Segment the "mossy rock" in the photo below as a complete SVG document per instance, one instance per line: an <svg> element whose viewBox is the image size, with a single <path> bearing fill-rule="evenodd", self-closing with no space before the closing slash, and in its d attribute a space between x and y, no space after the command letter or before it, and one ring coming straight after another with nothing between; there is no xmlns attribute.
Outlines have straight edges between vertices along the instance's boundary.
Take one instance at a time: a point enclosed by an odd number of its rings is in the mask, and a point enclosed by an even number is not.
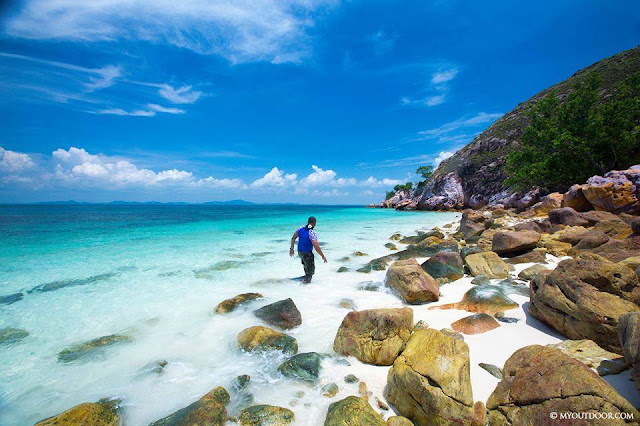
<svg viewBox="0 0 640 426"><path fill-rule="evenodd" d="M248 352L259 351L279 350L285 353L290 353L295 354L298 350L297 339L264 326L254 326L246 329L238 334L237 341L240 348Z"/></svg>
<svg viewBox="0 0 640 426"><path fill-rule="evenodd" d="M25 330L11 327L7 327L0 329L0 345L16 343L29 336L29 332Z"/></svg>
<svg viewBox="0 0 640 426"><path fill-rule="evenodd" d="M36 426L73 426L80 425L103 426L118 426L120 422L118 407L121 402L120 400L110 400L104 399L94 403L82 403L58 415L48 418L36 423Z"/></svg>
<svg viewBox="0 0 640 426"><path fill-rule="evenodd" d="M186 407L179 410L168 416L154 422L149 426L172 426L201 425L222 426L226 423L227 417L227 412L225 406L229 404L230 400L230 396L226 389L220 387L216 387L202 398Z"/></svg>
<svg viewBox="0 0 640 426"><path fill-rule="evenodd" d="M284 362L278 367L278 371L286 377L291 378L298 379L312 383L317 382L321 368L322 355L314 352L310 352L308 353L302 353L295 355Z"/></svg>
<svg viewBox="0 0 640 426"><path fill-rule="evenodd" d="M286 408L268 405L255 405L242 410L239 416L240 424L242 425L257 426L276 426L287 425L293 422L295 417L294 412Z"/></svg>
<svg viewBox="0 0 640 426"><path fill-rule="evenodd" d="M243 293L219 303L215 310L216 313L221 314L228 313L234 311L238 307L249 302L263 297L262 293Z"/></svg>
<svg viewBox="0 0 640 426"><path fill-rule="evenodd" d="M365 425L370 426L387 426L381 415L374 411L372 407L363 399L355 396L350 396L334 403L332 403L329 407L326 419L323 426Z"/></svg>

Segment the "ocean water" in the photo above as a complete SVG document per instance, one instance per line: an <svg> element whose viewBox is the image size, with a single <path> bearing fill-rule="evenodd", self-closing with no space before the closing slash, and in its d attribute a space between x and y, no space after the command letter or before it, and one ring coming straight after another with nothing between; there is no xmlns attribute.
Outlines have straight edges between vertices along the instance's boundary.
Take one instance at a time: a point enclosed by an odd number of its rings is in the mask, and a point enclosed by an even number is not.
<svg viewBox="0 0 640 426"><path fill-rule="evenodd" d="M252 312L263 305L291 297L302 313L302 325L287 332L297 339L300 352L314 351L333 354L332 345L337 328L348 310L339 306L341 299L350 299L357 309L402 306L398 298L384 289L375 292L358 289L364 281L382 282L385 272L359 273L354 271L373 257L390 253L384 245L396 230L406 235L455 221L459 216L453 213L402 212L352 207L313 206L0 206L0 326L26 329L30 335L16 343L0 345L0 425L31 424L80 403L121 397L126 425L144 425L184 407L217 386L225 386L233 396L228 410L233 416L252 399L254 404L274 404L294 410L297 424L322 424L329 403L357 392L357 384L344 384L343 376L355 371L364 380L369 366L340 364L335 358L325 358L319 384L311 385L282 377L276 368L287 357L280 353L247 354L236 348L236 336L243 328L263 324ZM296 227L305 223L310 214L319 218L316 229L329 263L324 265L316 255L316 275L309 286L293 279L302 275L300 259L288 257L289 240ZM57 353L74 344L116 333L130 335L131 341L110 347L89 358L60 363ZM244 292L261 292L265 297L224 316L212 314L218 302ZM232 391L232 379L243 373L252 376L247 395ZM334 399L323 396L322 386L335 381L341 389ZM168 361L159 374L146 366L161 359ZM350 256L356 249L369 254L364 257ZM336 273L339 266L348 266L352 272ZM338 260L349 255L350 261Z"/></svg>

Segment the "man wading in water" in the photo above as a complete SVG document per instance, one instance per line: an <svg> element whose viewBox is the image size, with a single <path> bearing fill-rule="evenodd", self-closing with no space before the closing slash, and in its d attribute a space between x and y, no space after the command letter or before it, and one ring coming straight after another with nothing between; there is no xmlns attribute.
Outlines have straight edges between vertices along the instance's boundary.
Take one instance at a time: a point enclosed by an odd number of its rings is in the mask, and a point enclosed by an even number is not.
<svg viewBox="0 0 640 426"><path fill-rule="evenodd" d="M309 217L307 225L301 226L295 231L291 240L290 256L294 257L294 247L295 241L298 237L298 253L304 268L305 275L303 279L303 283L310 283L315 270L313 247L320 256L326 264L327 260L320 248L314 228L316 224L316 218L312 216Z"/></svg>

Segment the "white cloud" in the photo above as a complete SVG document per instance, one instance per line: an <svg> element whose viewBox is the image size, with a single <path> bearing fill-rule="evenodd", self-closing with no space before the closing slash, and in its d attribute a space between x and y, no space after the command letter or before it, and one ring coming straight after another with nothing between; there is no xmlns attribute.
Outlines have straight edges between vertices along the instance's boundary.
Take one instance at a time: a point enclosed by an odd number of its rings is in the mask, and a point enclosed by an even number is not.
<svg viewBox="0 0 640 426"><path fill-rule="evenodd" d="M93 91L110 87L114 84L115 79L121 77L122 73L121 68L118 66L109 65L102 68L97 69L93 70L99 75L89 77L90 83L89 81L86 85L89 91Z"/></svg>
<svg viewBox="0 0 640 426"><path fill-rule="evenodd" d="M261 178L255 180L250 186L257 189L264 188L283 188L287 186L292 185L296 183L297 175L295 174L286 174L275 166L270 171Z"/></svg>
<svg viewBox="0 0 640 426"><path fill-rule="evenodd" d="M490 113L480 112L472 116L466 116L442 125L438 127L418 132L420 136L419 140L436 139L451 135L458 131L476 127L490 123L502 116L502 113Z"/></svg>
<svg viewBox="0 0 640 426"><path fill-rule="evenodd" d="M184 114L186 111L182 109L171 107L166 107L156 104L147 104L147 108L148 108L153 111L158 112L172 114Z"/></svg>
<svg viewBox="0 0 640 426"><path fill-rule="evenodd" d="M125 116L146 117L154 117L156 114L156 112L147 110L135 110L127 111L123 109L119 108L115 108L111 109L103 109L92 112L99 115L112 115Z"/></svg>
<svg viewBox="0 0 640 426"><path fill-rule="evenodd" d="M454 79L458 73L458 69L454 67L436 72L432 75L431 82L432 84L437 85L448 82Z"/></svg>
<svg viewBox="0 0 640 426"><path fill-rule="evenodd" d="M31 168L35 165L32 159L28 154L20 153L3 149L5 148L0 147L0 172L5 173L19 173Z"/></svg>
<svg viewBox="0 0 640 426"><path fill-rule="evenodd" d="M107 0L95 1L73 0L28 0L5 24L5 31L11 36L31 39L66 40L82 42L126 40L140 40L171 45L192 50L201 54L218 54L235 63L255 61L268 61L273 63L299 62L310 54L310 38L308 31L314 24L313 16L337 1L333 0L219 0L215 1L199 0L157 0L150 2L138 0Z"/></svg>
<svg viewBox="0 0 640 426"><path fill-rule="evenodd" d="M361 186L370 187L383 187L394 186L405 182L404 180L384 178L380 180L371 176L360 183Z"/></svg>
<svg viewBox="0 0 640 426"><path fill-rule="evenodd" d="M363 193L363 195L370 196L374 194L374 192L370 190L365 190Z"/></svg>
<svg viewBox="0 0 640 426"><path fill-rule="evenodd" d="M444 151L439 153L438 157L436 157L433 161L433 166L437 168L441 162L448 158L449 158L454 155L454 152L446 151Z"/></svg>
<svg viewBox="0 0 640 426"><path fill-rule="evenodd" d="M200 96L202 95L202 91L193 90L191 86L184 86L177 88L175 88L167 84L161 84L163 85L158 85L159 89L158 93L164 98L175 104L191 104L197 101Z"/></svg>
<svg viewBox="0 0 640 426"><path fill-rule="evenodd" d="M334 184L334 180L337 175L335 171L331 170L324 170L319 167L315 165L312 165L313 172L301 180L300 184L304 186L324 186Z"/></svg>
<svg viewBox="0 0 640 426"><path fill-rule="evenodd" d="M342 192L335 188L331 190L314 190L312 194L315 196L330 197L336 197L345 196L349 195L349 192Z"/></svg>
<svg viewBox="0 0 640 426"><path fill-rule="evenodd" d="M450 67L445 69L441 69L433 73L428 87L425 89L426 95L415 98L408 97L406 96L401 98L401 104L405 106L412 106L416 107L423 106L432 107L442 104L446 101L449 90L449 84L458 74L458 67Z"/></svg>

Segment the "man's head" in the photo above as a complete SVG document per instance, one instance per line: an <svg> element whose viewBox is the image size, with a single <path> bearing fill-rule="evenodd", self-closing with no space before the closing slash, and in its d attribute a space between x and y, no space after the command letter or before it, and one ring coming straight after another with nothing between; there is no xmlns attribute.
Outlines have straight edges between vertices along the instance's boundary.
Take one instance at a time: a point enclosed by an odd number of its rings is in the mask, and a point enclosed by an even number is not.
<svg viewBox="0 0 640 426"><path fill-rule="evenodd" d="M308 218L308 225L312 226L310 227L315 227L316 223L316 218L312 216Z"/></svg>

